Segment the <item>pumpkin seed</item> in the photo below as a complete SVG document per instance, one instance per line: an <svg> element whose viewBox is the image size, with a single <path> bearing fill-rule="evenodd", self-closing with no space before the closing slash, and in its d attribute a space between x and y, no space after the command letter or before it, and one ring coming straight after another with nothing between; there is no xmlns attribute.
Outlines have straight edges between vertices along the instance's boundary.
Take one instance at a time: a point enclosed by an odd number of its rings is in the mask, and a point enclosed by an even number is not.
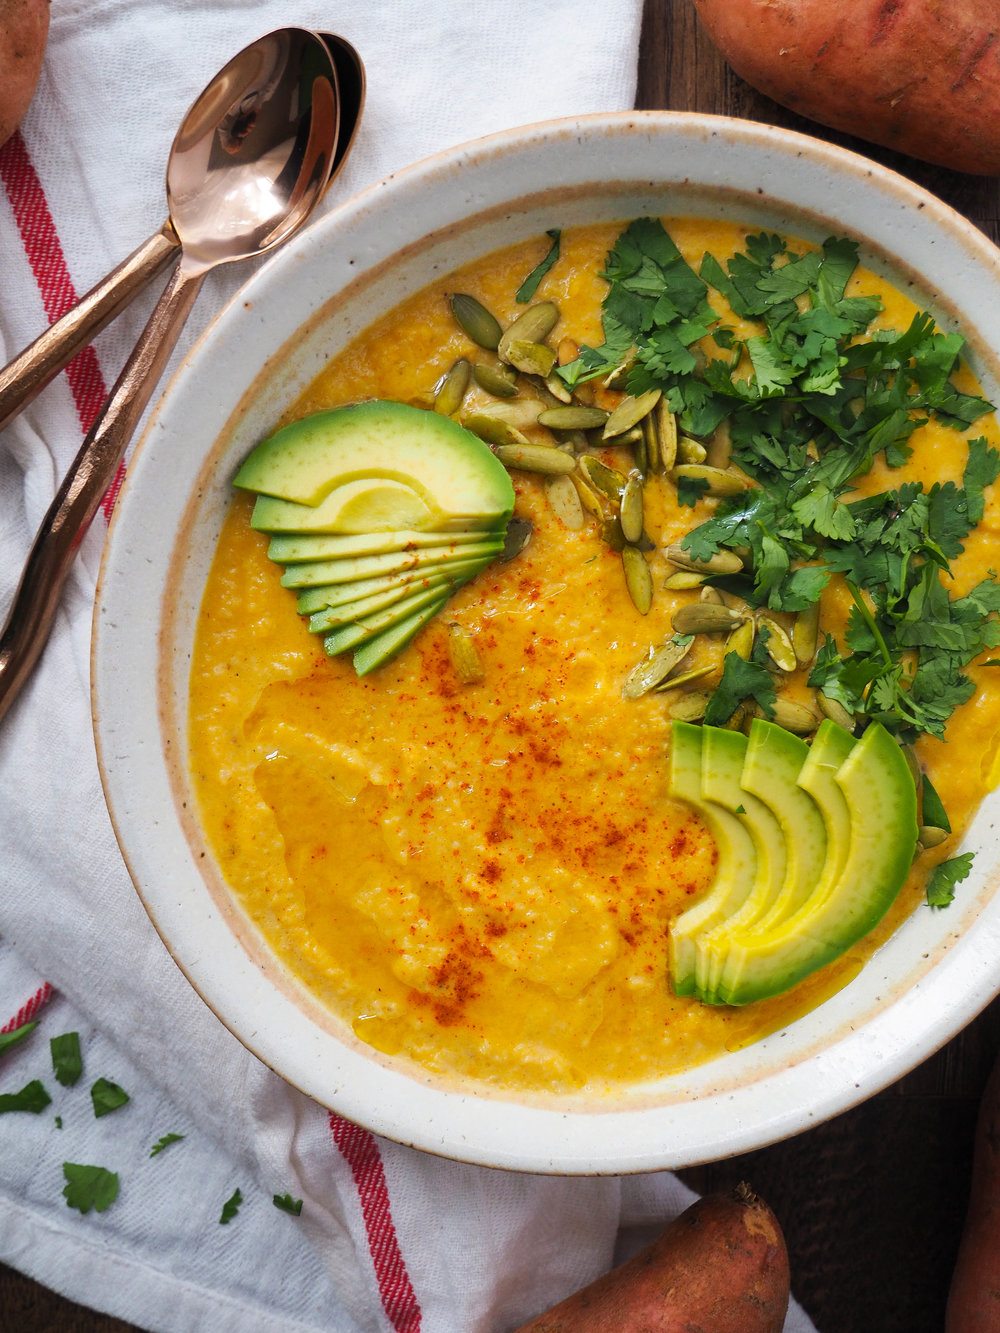
<svg viewBox="0 0 1000 1333"><path fill-rule="evenodd" d="M794 648L790 636L778 622L767 616L759 616L758 621L758 630L768 632L764 644L766 653L780 670L791 673L798 665Z"/></svg>
<svg viewBox="0 0 1000 1333"><path fill-rule="evenodd" d="M687 570L673 572L664 582L664 589L672 591L690 590L701 587L706 576ZM702 597L711 590L703 587L702 592Z"/></svg>
<svg viewBox="0 0 1000 1333"><path fill-rule="evenodd" d="M710 675L718 673L718 666L712 664L692 669L679 675L668 678L657 687L656 692L660 693L679 688Z"/></svg>
<svg viewBox="0 0 1000 1333"><path fill-rule="evenodd" d="M495 446L514 447L527 446L529 443L525 436L513 425L499 415L488 413L473 413L462 416L462 425L486 442Z"/></svg>
<svg viewBox="0 0 1000 1333"><path fill-rule="evenodd" d="M696 602L681 607L674 614L671 622L675 631L682 634L708 634L730 632L744 619L741 614L724 606L705 602Z"/></svg>
<svg viewBox="0 0 1000 1333"><path fill-rule="evenodd" d="M518 341L530 344L541 344L547 337L559 320L559 312L555 303L549 301L539 303L528 308L504 331L495 347L501 360L510 361L509 353L513 342ZM543 373L548 374L551 366Z"/></svg>
<svg viewBox="0 0 1000 1333"><path fill-rule="evenodd" d="M537 419L540 424L551 429L575 431L586 430L602 425L608 418L608 414L599 408L580 406L561 406L547 408L538 415Z"/></svg>
<svg viewBox="0 0 1000 1333"><path fill-rule="evenodd" d="M922 786L922 770L913 748L907 745L900 746L906 760L912 776L918 796L920 794Z"/></svg>
<svg viewBox="0 0 1000 1333"><path fill-rule="evenodd" d="M603 433L603 439L608 440L618 437L639 424L658 403L662 395L661 390L653 389L636 396L627 396L619 403L605 423Z"/></svg>
<svg viewBox="0 0 1000 1333"><path fill-rule="evenodd" d="M667 560L679 567L701 573L724 574L734 574L743 570L743 562L734 552L721 550L706 559L699 559L693 556L680 544L672 544L664 550Z"/></svg>
<svg viewBox="0 0 1000 1333"><path fill-rule="evenodd" d="M755 626L752 619L748 619L735 628L726 641L724 652L727 654L733 652L745 660L749 660L753 647L755 635Z"/></svg>
<svg viewBox="0 0 1000 1333"><path fill-rule="evenodd" d="M527 471L552 475L569 473L575 470L575 457L549 445L530 444L526 442L518 444L505 444L497 446L495 450L496 457L507 467Z"/></svg>
<svg viewBox="0 0 1000 1333"><path fill-rule="evenodd" d="M620 518L623 533L627 542L636 543L642 538L644 515L643 504L643 484L641 474L637 471L633 470L627 479L621 495Z"/></svg>
<svg viewBox="0 0 1000 1333"><path fill-rule="evenodd" d="M826 717L847 730L853 733L855 725L855 717L838 701L821 692L817 694L817 701L820 709Z"/></svg>
<svg viewBox="0 0 1000 1333"><path fill-rule="evenodd" d="M804 667L811 664L815 657L818 639L820 606L816 601L799 613L796 617L792 632L792 640L798 665Z"/></svg>
<svg viewBox="0 0 1000 1333"><path fill-rule="evenodd" d="M610 515L605 514L601 521L600 532L601 540L611 549L617 553L622 553L626 545L618 514L614 513Z"/></svg>
<svg viewBox="0 0 1000 1333"><path fill-rule="evenodd" d="M451 665L462 684L476 684L483 680L485 674L481 660L472 635L463 627L455 622L448 625L448 648Z"/></svg>
<svg viewBox="0 0 1000 1333"><path fill-rule="evenodd" d="M579 347L576 341L567 337L563 337L559 342L557 348L557 361L560 366L565 366L576 360L579 354Z"/></svg>
<svg viewBox="0 0 1000 1333"><path fill-rule="evenodd" d="M605 518L605 509L604 504L600 497L579 473L575 472L570 478L576 488L583 508L594 517L603 522Z"/></svg>
<svg viewBox="0 0 1000 1333"><path fill-rule="evenodd" d="M710 695L697 692L690 692L674 700L669 704L668 713L671 718L678 721L693 722L700 721L704 716L710 700Z"/></svg>
<svg viewBox="0 0 1000 1333"><path fill-rule="evenodd" d="M549 504L556 516L567 529L578 530L582 528L584 521L584 514L579 495L573 481L569 475L558 475L552 477L546 484L546 493Z"/></svg>
<svg viewBox="0 0 1000 1333"><path fill-rule="evenodd" d="M532 427L537 424L538 407L537 400L519 397L514 400L498 401L490 404L483 410L483 414L494 420L506 423L516 428Z"/></svg>
<svg viewBox="0 0 1000 1333"><path fill-rule="evenodd" d="M743 731L747 723L749 714L746 705L741 703L736 708L729 718L721 725L725 729L736 731Z"/></svg>
<svg viewBox="0 0 1000 1333"><path fill-rule="evenodd" d="M654 473L660 470L660 447L658 434L656 429L654 412L642 420L641 427L643 434L646 456L646 470L650 473Z"/></svg>
<svg viewBox="0 0 1000 1333"><path fill-rule="evenodd" d="M434 410L441 415L452 416L460 409L470 381L471 373L470 363L464 358L458 360L440 380L435 392Z"/></svg>
<svg viewBox="0 0 1000 1333"><path fill-rule="evenodd" d="M651 607L653 594L652 578L648 564L642 553L633 545L626 545L621 553L627 590L636 609L643 615L647 614Z"/></svg>
<svg viewBox="0 0 1000 1333"><path fill-rule="evenodd" d="M659 464L662 471L668 473L676 466L678 439L676 417L667 405L666 400L661 398L654 411L654 418L659 444Z"/></svg>
<svg viewBox="0 0 1000 1333"><path fill-rule="evenodd" d="M544 386L548 393L559 402L567 405L572 403L572 394L561 378L556 373L551 373L544 379Z"/></svg>
<svg viewBox="0 0 1000 1333"><path fill-rule="evenodd" d="M718 469L704 464L682 464L672 468L671 475L674 480L685 479L705 482L708 496L727 497L745 493L750 487L749 479L734 471Z"/></svg>
<svg viewBox="0 0 1000 1333"><path fill-rule="evenodd" d="M523 339L514 339L509 344L506 350L505 360L517 369L529 374L539 375L543 379L549 375L555 363L555 352L544 344Z"/></svg>
<svg viewBox="0 0 1000 1333"><path fill-rule="evenodd" d="M789 731L799 734L807 734L815 730L818 725L819 720L814 712L809 708L797 702L779 696L775 701L772 720L778 725Z"/></svg>
<svg viewBox="0 0 1000 1333"><path fill-rule="evenodd" d="M703 603L708 603L716 605L728 605L719 589L709 583L701 588L700 599ZM693 578L698 577L702 578L705 576L699 576L690 571L689 576Z"/></svg>
<svg viewBox="0 0 1000 1333"><path fill-rule="evenodd" d="M632 442L635 465L643 479L648 471L648 456L645 435L640 425L628 434L636 436ZM621 437L623 441L625 437Z"/></svg>
<svg viewBox="0 0 1000 1333"><path fill-rule="evenodd" d="M515 397L517 393L516 374L508 367L500 364L492 365L477 362L472 369L472 374L475 381L483 390L497 397L504 399Z"/></svg>
<svg viewBox="0 0 1000 1333"><path fill-rule="evenodd" d="M529 520L514 515L508 522L503 548L500 554L497 558L500 563L508 563L518 556L527 547L534 533L534 526Z"/></svg>
<svg viewBox="0 0 1000 1333"><path fill-rule="evenodd" d="M921 826L919 830L918 841L921 847L926 850L941 845L950 835L947 831L933 826Z"/></svg>
<svg viewBox="0 0 1000 1333"><path fill-rule="evenodd" d="M643 436L641 424L631 428L614 439L613 444L615 447L624 446L633 446L637 444L642 440ZM602 440L599 447L604 447L606 442Z"/></svg>
<svg viewBox="0 0 1000 1333"><path fill-rule="evenodd" d="M473 342L487 350L496 350L502 336L502 328L498 320L473 296L461 293L454 293L448 297L452 313L457 323Z"/></svg>
<svg viewBox="0 0 1000 1333"><path fill-rule="evenodd" d="M615 469L609 467L595 457L584 455L578 459L579 466L587 480L599 491L609 499L617 503L625 486L625 477Z"/></svg>
<svg viewBox="0 0 1000 1333"><path fill-rule="evenodd" d="M678 440L677 447L677 459L682 464L695 464L704 463L707 457L707 449L697 441L682 435Z"/></svg>
<svg viewBox="0 0 1000 1333"><path fill-rule="evenodd" d="M732 447L728 422L722 422L713 433L706 446L707 454L706 462L710 465L724 470L730 466L732 454Z"/></svg>
<svg viewBox="0 0 1000 1333"><path fill-rule="evenodd" d="M608 375L603 382L603 388L617 390L624 388L628 374L635 364L638 355L637 348L633 346L628 350L623 359Z"/></svg>
<svg viewBox="0 0 1000 1333"><path fill-rule="evenodd" d="M628 700L633 700L640 697L656 687L674 670L681 664L688 655L693 641L692 636L674 636L655 652L651 646L649 656L630 671L623 684L622 697Z"/></svg>

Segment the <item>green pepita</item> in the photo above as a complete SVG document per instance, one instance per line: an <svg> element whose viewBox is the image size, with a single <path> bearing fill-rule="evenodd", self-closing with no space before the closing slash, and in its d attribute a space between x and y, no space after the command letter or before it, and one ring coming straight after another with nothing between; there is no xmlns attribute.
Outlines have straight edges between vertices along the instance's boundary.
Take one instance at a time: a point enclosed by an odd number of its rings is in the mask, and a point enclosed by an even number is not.
<svg viewBox="0 0 1000 1333"><path fill-rule="evenodd" d="M651 646L648 658L640 662L627 676L622 688L623 699L632 700L640 697L656 687L685 660L689 653L693 640L691 636L674 636L655 652Z"/></svg>
<svg viewBox="0 0 1000 1333"><path fill-rule="evenodd" d="M677 633L686 634L701 634L730 633L743 619L743 615L724 606L700 601L678 608L672 618L672 626Z"/></svg>
<svg viewBox="0 0 1000 1333"><path fill-rule="evenodd" d="M646 456L646 469L648 473L657 473L661 467L660 447L658 434L655 423L655 412L644 418L641 427L643 433Z"/></svg>
<svg viewBox="0 0 1000 1333"><path fill-rule="evenodd" d="M773 721L778 725L797 734L809 734L817 728L820 720L811 709L795 701L779 697L774 702Z"/></svg>
<svg viewBox="0 0 1000 1333"><path fill-rule="evenodd" d="M663 585L665 590L674 591L692 590L701 587L704 582L705 576L688 570L681 570L673 573L666 578ZM702 596L710 590L705 587L702 591Z"/></svg>
<svg viewBox="0 0 1000 1333"><path fill-rule="evenodd" d="M656 692L661 693L680 688L714 674L718 674L718 667L712 663L701 667L695 668L667 679L657 687Z"/></svg>
<svg viewBox="0 0 1000 1333"><path fill-rule="evenodd" d="M704 446L697 441L685 436L680 436L677 443L677 461L682 464L695 464L704 463L707 457L707 451Z"/></svg>
<svg viewBox="0 0 1000 1333"><path fill-rule="evenodd" d="M668 707L668 713L671 718L678 721L693 722L700 721L704 716L710 700L710 695L698 692L690 692L671 701Z"/></svg>
<svg viewBox="0 0 1000 1333"><path fill-rule="evenodd" d="M930 849L942 844L950 835L946 830L931 826L920 826L918 840L923 849Z"/></svg>
<svg viewBox="0 0 1000 1333"><path fill-rule="evenodd" d="M672 544L664 550L667 560L681 568L703 573L720 574L726 575L740 572L743 568L743 562L734 552L722 549L706 559L696 559L680 544Z"/></svg>
<svg viewBox="0 0 1000 1333"><path fill-rule="evenodd" d="M658 403L662 395L660 389L651 389L637 396L627 396L619 403L605 423L603 433L603 440L609 440L619 437L639 424Z"/></svg>
<svg viewBox="0 0 1000 1333"><path fill-rule="evenodd" d="M652 578L647 560L636 546L626 544L621 553L626 586L634 606L643 615L647 614L652 605L653 591Z"/></svg>
<svg viewBox="0 0 1000 1333"><path fill-rule="evenodd" d="M530 520L515 516L509 520L506 532L503 549L498 558L499 563L508 563L517 557L527 547L534 533L534 528Z"/></svg>
<svg viewBox="0 0 1000 1333"><path fill-rule="evenodd" d="M504 358L507 362L522 372L539 376L544 380L550 373L555 363L555 351L544 344L523 339L513 339L507 346Z"/></svg>
<svg viewBox="0 0 1000 1333"><path fill-rule="evenodd" d="M498 320L473 296L461 293L453 293L448 300L455 320L470 339L485 350L496 350L502 335L502 328Z"/></svg>
<svg viewBox="0 0 1000 1333"><path fill-rule="evenodd" d="M441 415L452 416L460 409L471 379L471 365L465 358L458 360L442 378L436 388L434 402L434 410Z"/></svg>
<svg viewBox="0 0 1000 1333"><path fill-rule="evenodd" d="M815 658L818 640L820 607L818 601L807 607L797 615L792 631L792 640L798 665L804 667L811 664Z"/></svg>
<svg viewBox="0 0 1000 1333"><path fill-rule="evenodd" d="M758 630L767 632L764 642L765 651L777 667L784 672L793 672L798 665L794 648L790 636L778 622L767 616L759 616L758 621Z"/></svg>
<svg viewBox="0 0 1000 1333"><path fill-rule="evenodd" d="M583 527L584 515L580 498L573 480L569 475L558 475L552 477L546 484L546 493L549 504L558 519L569 530L578 530Z"/></svg>
<svg viewBox="0 0 1000 1333"><path fill-rule="evenodd" d="M625 540L633 544L639 542L643 533L644 514L643 501L643 484L641 474L634 469L629 475L622 492L620 508L620 519Z"/></svg>
<svg viewBox="0 0 1000 1333"><path fill-rule="evenodd" d="M559 402L567 405L572 403L572 393L559 376L551 372L544 380L544 386L548 393Z"/></svg>
<svg viewBox="0 0 1000 1333"><path fill-rule="evenodd" d="M855 722L854 715L838 701L819 691L817 701L820 709L825 716L850 732L854 732Z"/></svg>
<svg viewBox="0 0 1000 1333"><path fill-rule="evenodd" d="M515 397L517 393L516 375L511 368L500 364L494 365L478 363L472 367L473 378L478 386L495 397L506 399Z"/></svg>
<svg viewBox="0 0 1000 1333"><path fill-rule="evenodd" d="M511 447L528 445L528 440L515 426L500 416L484 412L467 414L462 417L462 425L486 442L495 446Z"/></svg>
<svg viewBox="0 0 1000 1333"><path fill-rule="evenodd" d="M707 603L717 605L727 605L727 604L720 590L713 585L707 584L701 588L700 599L703 603ZM692 571L682 571L682 573L686 573L689 577L703 579L704 576L697 575Z"/></svg>
<svg viewBox="0 0 1000 1333"><path fill-rule="evenodd" d="M755 635L755 627L752 619L747 619L732 632L726 642L724 651L726 655L732 651L745 660L749 660L753 647Z"/></svg>
<svg viewBox="0 0 1000 1333"><path fill-rule="evenodd" d="M507 467L527 471L551 475L572 473L575 469L576 463L573 456L551 446L526 443L502 445L495 448L496 457Z"/></svg>
<svg viewBox="0 0 1000 1333"><path fill-rule="evenodd" d="M745 493L750 487L750 482L744 475L730 470L723 470L703 464L679 464L672 469L671 475L674 480L686 479L705 483L708 495L718 497L728 497Z"/></svg>
<svg viewBox="0 0 1000 1333"><path fill-rule="evenodd" d="M450 623L448 627L448 645L449 657L453 668L461 683L468 685L482 682L485 674L482 662L471 633L458 623Z"/></svg>
<svg viewBox="0 0 1000 1333"><path fill-rule="evenodd" d="M589 455L583 455L578 459L579 467L590 484L613 502L618 503L626 480L624 476L615 469L609 467L598 459Z"/></svg>
<svg viewBox="0 0 1000 1333"><path fill-rule="evenodd" d="M659 468L668 474L676 466L678 437L676 417L667 405L666 400L661 398L654 411L653 418L659 443Z"/></svg>
<svg viewBox="0 0 1000 1333"><path fill-rule="evenodd" d="M619 390L624 388L629 373L637 359L637 349L633 346L628 350L623 359L608 375L603 382L604 389Z"/></svg>
<svg viewBox="0 0 1000 1333"><path fill-rule="evenodd" d="M592 516L603 522L606 516L604 503L598 494L591 487L582 475L578 471L571 475L571 479L576 489L584 510Z"/></svg>
<svg viewBox="0 0 1000 1333"><path fill-rule="evenodd" d="M512 343L516 341L532 344L540 344L546 339L559 320L559 311L554 302L542 302L528 308L503 332L496 347L501 360L510 361L509 353Z"/></svg>
<svg viewBox="0 0 1000 1333"><path fill-rule="evenodd" d="M707 454L706 462L710 465L725 470L730 466L732 454L732 446L728 422L722 422L713 433L706 446Z"/></svg>
<svg viewBox="0 0 1000 1333"><path fill-rule="evenodd" d="M537 419L540 424L551 429L572 431L592 429L603 424L608 418L608 414L600 408L571 405L547 408L538 415Z"/></svg>

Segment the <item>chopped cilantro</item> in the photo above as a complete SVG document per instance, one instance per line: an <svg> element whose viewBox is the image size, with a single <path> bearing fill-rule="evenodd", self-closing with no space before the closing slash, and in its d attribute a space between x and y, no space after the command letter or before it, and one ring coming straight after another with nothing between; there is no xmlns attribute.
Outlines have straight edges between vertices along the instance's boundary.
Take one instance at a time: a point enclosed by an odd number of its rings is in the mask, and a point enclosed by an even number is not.
<svg viewBox="0 0 1000 1333"><path fill-rule="evenodd" d="M0 1055L27 1038L38 1025L36 1020L22 1024L8 1031L0 1033Z"/></svg>
<svg viewBox="0 0 1000 1333"><path fill-rule="evenodd" d="M921 821L922 825L943 830L947 833L951 833L952 829L946 810L940 798L929 777L924 773L921 783Z"/></svg>
<svg viewBox="0 0 1000 1333"><path fill-rule="evenodd" d="M561 232L557 228L546 232L552 243L549 250L543 259L528 275L522 283L515 294L516 302L523 304L532 300L542 279L559 259Z"/></svg>
<svg viewBox="0 0 1000 1333"><path fill-rule="evenodd" d="M78 1032L68 1032L51 1038L50 1047L54 1076L62 1086L73 1086L81 1076L83 1067L79 1036Z"/></svg>
<svg viewBox="0 0 1000 1333"><path fill-rule="evenodd" d="M63 1124L62 1117L58 1115L54 1116L54 1123L56 1128L61 1130L63 1128Z"/></svg>
<svg viewBox="0 0 1000 1333"><path fill-rule="evenodd" d="M151 1158L156 1156L163 1152L166 1148L172 1144L183 1140L185 1136L181 1134L170 1132L161 1137L152 1147L149 1154Z"/></svg>
<svg viewBox="0 0 1000 1333"><path fill-rule="evenodd" d="M773 715L776 692L774 682L766 668L752 661L747 661L735 652L728 652L725 658L722 679L709 701L704 720L707 725L723 725L745 699L752 698L758 703L768 717Z"/></svg>
<svg viewBox="0 0 1000 1333"><path fill-rule="evenodd" d="M301 1215L303 1202L302 1199L295 1199L289 1193L282 1194L273 1196L273 1205L279 1209L295 1216Z"/></svg>
<svg viewBox="0 0 1000 1333"><path fill-rule="evenodd" d="M236 1216L243 1201L243 1195L238 1187L229 1199L224 1203L221 1215L219 1219L220 1224L227 1224Z"/></svg>
<svg viewBox="0 0 1000 1333"><path fill-rule="evenodd" d="M51 1098L40 1080L35 1080L30 1082L17 1092L0 1094L0 1114L10 1112L26 1112L38 1114L51 1104Z"/></svg>
<svg viewBox="0 0 1000 1333"><path fill-rule="evenodd" d="M99 1166L64 1162L63 1171L67 1184L62 1191L68 1206L86 1214L93 1208L97 1212L104 1212L115 1202L119 1193L119 1176Z"/></svg>
<svg viewBox="0 0 1000 1333"><path fill-rule="evenodd" d="M678 505L694 508L708 491L708 482L702 478L679 477L676 485Z"/></svg>
<svg viewBox="0 0 1000 1333"><path fill-rule="evenodd" d="M968 852L940 863L933 871L928 882L926 892L927 903L932 907L941 908L953 902L956 885L967 878L970 873L975 853Z"/></svg>
<svg viewBox="0 0 1000 1333"><path fill-rule="evenodd" d="M130 1101L129 1095L118 1085L101 1077L94 1083L91 1089L91 1095L95 1117L100 1118L115 1111Z"/></svg>

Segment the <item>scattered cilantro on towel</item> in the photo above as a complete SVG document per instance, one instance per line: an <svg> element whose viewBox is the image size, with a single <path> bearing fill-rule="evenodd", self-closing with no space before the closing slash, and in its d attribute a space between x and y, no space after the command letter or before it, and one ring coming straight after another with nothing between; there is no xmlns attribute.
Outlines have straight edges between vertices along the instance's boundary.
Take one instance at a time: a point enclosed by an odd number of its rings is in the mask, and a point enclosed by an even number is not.
<svg viewBox="0 0 1000 1333"><path fill-rule="evenodd" d="M292 1197L289 1192L282 1195L273 1195L273 1202L274 1206L285 1212L297 1216L301 1215L303 1201Z"/></svg>
<svg viewBox="0 0 1000 1333"><path fill-rule="evenodd" d="M11 1112L27 1112L38 1114L51 1104L51 1098L41 1082L37 1079L30 1082L17 1092L0 1094L0 1114Z"/></svg>
<svg viewBox="0 0 1000 1333"><path fill-rule="evenodd" d="M97 1212L104 1212L115 1202L119 1193L119 1176L99 1166L64 1162L63 1171L67 1183L63 1190L67 1205L85 1214L93 1208Z"/></svg>
<svg viewBox="0 0 1000 1333"><path fill-rule="evenodd" d="M238 1187L229 1199L224 1203L221 1215L219 1219L220 1224L227 1224L236 1216L243 1201L243 1195Z"/></svg>
<svg viewBox="0 0 1000 1333"><path fill-rule="evenodd" d="M172 1144L182 1140L186 1137L182 1134L171 1132L161 1137L152 1147L149 1154L151 1158L156 1156L163 1152L166 1148Z"/></svg>
<svg viewBox="0 0 1000 1333"><path fill-rule="evenodd" d="M129 1096L119 1085L101 1077L94 1083L91 1089L91 1095L95 1117L100 1118L115 1111L130 1101Z"/></svg>
<svg viewBox="0 0 1000 1333"><path fill-rule="evenodd" d="M73 1086L81 1076L83 1067L79 1036L78 1032L68 1032L50 1039L50 1047L54 1076L62 1086Z"/></svg>

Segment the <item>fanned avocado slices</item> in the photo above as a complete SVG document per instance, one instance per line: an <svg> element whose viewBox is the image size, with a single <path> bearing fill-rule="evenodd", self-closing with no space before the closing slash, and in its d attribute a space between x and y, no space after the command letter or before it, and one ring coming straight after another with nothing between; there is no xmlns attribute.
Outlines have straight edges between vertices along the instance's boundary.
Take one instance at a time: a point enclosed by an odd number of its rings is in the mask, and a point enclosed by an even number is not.
<svg viewBox="0 0 1000 1333"><path fill-rule="evenodd" d="M510 477L485 443L447 417L393 402L373 401L321 413L290 424L259 444L239 468L233 485L258 493L251 525L271 534L268 555L283 568L282 585L296 590L298 613L310 616L309 630L322 635L325 649L331 656L353 649L357 674L365 674L396 654L445 603L448 597L501 553L514 499Z"/></svg>
<svg viewBox="0 0 1000 1333"><path fill-rule="evenodd" d="M705 1003L739 1005L781 994L821 967L836 959L878 924L905 882L917 842L917 807L914 780L900 747L879 723L871 724L859 741L830 720L822 724L811 748L772 723L754 722L749 744L738 733L702 726L700 793L690 779L690 766L697 747L687 724L674 723L673 742L680 750L671 763L671 794L692 804L715 832L710 805L714 798L749 828L757 855L757 871L749 894L719 919L719 876L706 896L679 916L671 928L671 979L677 994L692 994ZM755 801L766 811L782 843L783 855L773 846L771 822L760 823ZM730 847L728 831L719 844L720 867L726 864ZM734 780L735 756L743 756L739 777ZM695 951L695 978L692 986L690 959Z"/></svg>

